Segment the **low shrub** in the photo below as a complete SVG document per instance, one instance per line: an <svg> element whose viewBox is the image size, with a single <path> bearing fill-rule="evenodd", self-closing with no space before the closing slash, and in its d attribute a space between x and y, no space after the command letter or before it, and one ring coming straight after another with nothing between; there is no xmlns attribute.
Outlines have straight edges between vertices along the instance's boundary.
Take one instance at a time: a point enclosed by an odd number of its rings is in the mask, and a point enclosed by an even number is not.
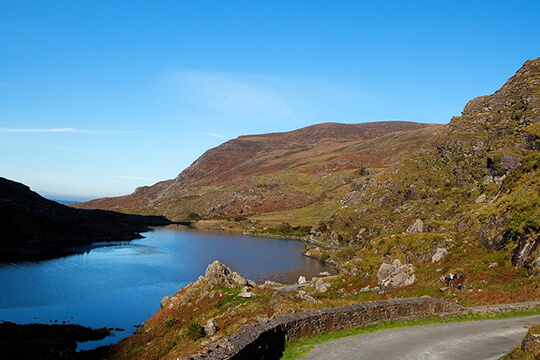
<svg viewBox="0 0 540 360"><path fill-rule="evenodd" d="M170 328L171 327L175 325L178 321L178 319L174 317L170 316L172 317L167 317L165 321L165 325Z"/></svg>
<svg viewBox="0 0 540 360"><path fill-rule="evenodd" d="M200 324L195 322L192 322L188 324L186 335L190 340L195 341L205 336L204 329Z"/></svg>

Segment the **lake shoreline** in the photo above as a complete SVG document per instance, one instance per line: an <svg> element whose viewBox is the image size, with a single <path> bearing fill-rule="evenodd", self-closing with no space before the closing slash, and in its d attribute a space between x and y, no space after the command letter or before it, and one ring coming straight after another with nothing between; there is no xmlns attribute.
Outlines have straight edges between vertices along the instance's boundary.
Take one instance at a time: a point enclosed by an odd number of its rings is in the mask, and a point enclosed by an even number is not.
<svg viewBox="0 0 540 360"><path fill-rule="evenodd" d="M76 324L92 328L121 328L127 330L97 343L97 347L116 343L131 333L134 326L143 323L158 310L163 297L172 295L202 275L208 264L217 259L236 269L258 283L270 280L282 283L294 283L300 275L310 277L324 271L334 272L332 268L302 255L302 242L219 231L203 231L176 226L172 227L157 227L143 234L141 239L117 242L100 242L93 245L69 249L74 255L44 261L7 264L0 265L0 293L5 294L0 298L1 320L23 325L34 323L49 324L59 323ZM81 349L90 349L90 343L83 343Z"/></svg>

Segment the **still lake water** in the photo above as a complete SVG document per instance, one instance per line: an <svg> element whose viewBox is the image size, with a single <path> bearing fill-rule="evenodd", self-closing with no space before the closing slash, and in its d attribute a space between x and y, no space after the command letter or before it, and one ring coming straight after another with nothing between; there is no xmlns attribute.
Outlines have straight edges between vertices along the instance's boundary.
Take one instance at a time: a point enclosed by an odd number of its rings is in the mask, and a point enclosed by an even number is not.
<svg viewBox="0 0 540 360"><path fill-rule="evenodd" d="M159 309L161 299L176 292L184 286L196 280L213 260L218 260L248 279L261 283L268 279L284 283L294 283L301 274L308 279L322 271L336 272L331 268L301 254L302 242L271 239L215 232L195 231L169 227L144 233L145 238L122 243L110 244L87 248L85 253L41 262L6 265L0 265L0 320L18 323L72 323L96 328L109 327L126 329L102 341L98 345L114 343L131 334L135 325L140 325ZM84 343L80 348L91 348L97 345Z"/></svg>

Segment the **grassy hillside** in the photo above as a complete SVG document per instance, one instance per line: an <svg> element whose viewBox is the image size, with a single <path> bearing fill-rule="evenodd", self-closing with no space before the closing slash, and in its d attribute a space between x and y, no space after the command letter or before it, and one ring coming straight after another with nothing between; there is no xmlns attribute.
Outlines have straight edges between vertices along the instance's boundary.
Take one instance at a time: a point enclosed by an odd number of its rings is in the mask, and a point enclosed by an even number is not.
<svg viewBox="0 0 540 360"><path fill-rule="evenodd" d="M328 223L328 233L323 236L328 242L339 237L341 243L363 248L382 242L392 243L389 248L382 249L388 258L400 257L410 261L420 250L408 251L408 244L418 244L417 237L430 238L430 247L435 248L438 242L450 240L480 244L487 250L500 251L511 255L512 265L528 268L530 274L536 274L540 265L538 250L539 210L538 164L540 107L540 60L529 61L495 94L478 98L469 102L460 117L454 117L448 125L438 130L434 137L422 147L373 177L366 188L348 193L343 199L349 199ZM419 218L423 226L420 230L411 227ZM429 251L428 246L421 251Z"/></svg>
<svg viewBox="0 0 540 360"><path fill-rule="evenodd" d="M270 152L260 150L233 166L236 170L219 179L206 170L199 174L198 181L191 181L200 167L195 164L174 181L199 185L190 187L191 198L165 197L155 203L155 211L197 209L203 217L214 217L201 226L228 228L256 233L302 237L318 244L304 246L305 254L333 264L339 269L339 275L314 279L300 292L284 292L265 286L257 286L250 290L258 296L249 300L237 298L240 289L208 288L198 282L180 290L168 303L133 336L111 349L113 359L149 358L174 359L185 355L238 329L273 316L317 308L340 306L364 301L428 295L457 302L464 306L519 302L539 299L540 252L540 59L529 61L496 93L469 101L461 116L453 118L448 125L391 132L354 142L318 138L316 147L292 151L281 146ZM392 263L396 258L415 274L414 284L406 286L386 287L378 276L383 263ZM444 277L450 273L465 274L463 289L445 286ZM163 183L152 189L138 190L156 194L170 194L171 183ZM205 336L201 329L210 319L218 326L217 334ZM219 153L219 147L203 157ZM168 208L163 206L165 198L169 199ZM239 221L226 221L235 216Z"/></svg>
<svg viewBox="0 0 540 360"><path fill-rule="evenodd" d="M175 179L162 182L150 187L139 188L132 194L124 197L99 199L75 206L81 208L96 208L141 214L164 215L173 220L185 220L196 214L205 219L231 219L311 207L320 209L318 217L326 217L335 211L334 198L347 192L349 188L363 179L369 174L374 174L387 167L405 154L417 148L427 140L439 126L397 121L391 122L356 124L321 124L290 132L239 137L208 151Z"/></svg>

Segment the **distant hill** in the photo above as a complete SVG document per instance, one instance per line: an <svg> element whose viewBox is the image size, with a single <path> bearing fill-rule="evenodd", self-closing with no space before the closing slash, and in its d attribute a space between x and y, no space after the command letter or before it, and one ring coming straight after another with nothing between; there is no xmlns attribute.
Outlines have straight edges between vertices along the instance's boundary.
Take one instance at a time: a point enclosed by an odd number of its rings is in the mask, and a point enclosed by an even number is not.
<svg viewBox="0 0 540 360"><path fill-rule="evenodd" d="M110 211L73 209L42 197L25 185L0 177L0 226L2 233L0 239L1 261L23 260L55 256L69 252L66 247L74 245L83 245L103 241L129 240L140 237L139 233L147 230L149 226L165 225L171 222L163 217L147 217L115 213Z"/></svg>
<svg viewBox="0 0 540 360"><path fill-rule="evenodd" d="M49 198L49 200L51 200L63 205L70 206L70 205L74 205L81 202L82 201L72 200L68 200L52 198ZM87 200L82 200L85 201L89 201Z"/></svg>
<svg viewBox="0 0 540 360"><path fill-rule="evenodd" d="M95 208L141 214L164 215L173 220L184 220L195 213L204 218L217 219L251 216L279 211L312 207L334 207L332 199L347 185L371 172L375 173L395 162L404 154L416 149L428 139L441 126L399 121L386 121L373 123L351 124L325 123L289 132L242 136L207 151L175 179L160 182L152 186L138 188L133 194L120 197L99 199L74 205L78 208Z"/></svg>

